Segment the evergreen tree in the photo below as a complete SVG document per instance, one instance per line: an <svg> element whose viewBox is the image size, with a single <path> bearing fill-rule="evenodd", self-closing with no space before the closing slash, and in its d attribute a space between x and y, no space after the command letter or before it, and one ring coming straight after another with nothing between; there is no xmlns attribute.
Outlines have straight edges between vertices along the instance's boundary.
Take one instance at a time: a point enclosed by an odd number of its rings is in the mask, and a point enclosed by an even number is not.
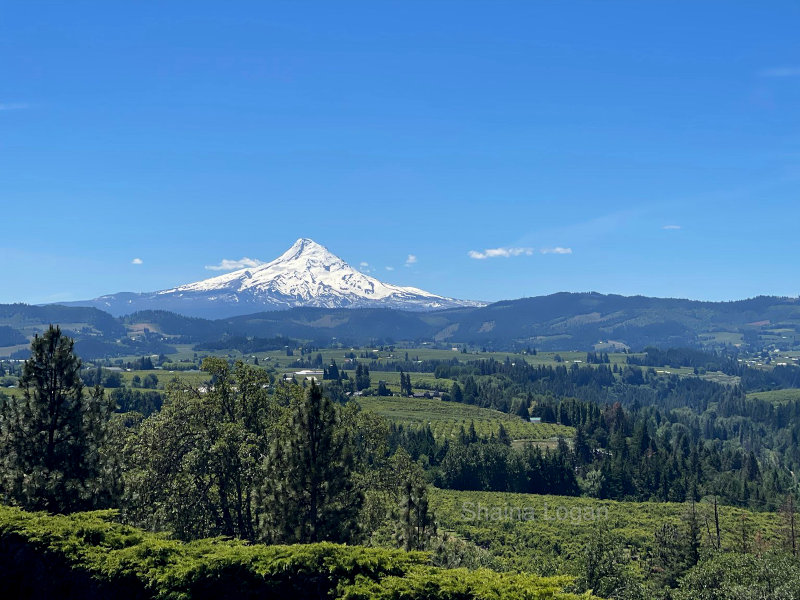
<svg viewBox="0 0 800 600"><path fill-rule="evenodd" d="M451 391L450 393L452 401L460 403L464 401L462 390L458 383L454 382L451 387Z"/></svg>
<svg viewBox="0 0 800 600"><path fill-rule="evenodd" d="M685 516L685 520L687 528L685 540L685 570L694 566L700 561L701 531L700 519L693 496L690 500L690 507L688 512Z"/></svg>
<svg viewBox="0 0 800 600"><path fill-rule="evenodd" d="M506 446L510 446L512 441L506 429L502 423L500 423L498 433L498 442Z"/></svg>
<svg viewBox="0 0 800 600"><path fill-rule="evenodd" d="M42 336L36 335L31 345L31 356L24 364L20 382L24 397L10 399L0 407L0 489L5 500L29 509L63 513L110 506L118 493L119 479L115 463L106 457L104 450L109 434L109 419L113 410L112 404L99 386L86 394L80 375L81 362L74 352L74 341L61 333L60 328L51 326Z"/></svg>
<svg viewBox="0 0 800 600"><path fill-rule="evenodd" d="M405 374L401 369L400 375L400 379L401 395L409 396L413 395L412 385L411 382L410 374Z"/></svg>
<svg viewBox="0 0 800 600"><path fill-rule="evenodd" d="M601 524L592 536L578 559L578 576L576 580L576 585L579 590L586 591L590 590L599 597L609 598L638 597L636 593L638 585L634 575L626 565L623 542L618 535L614 534L606 524Z"/></svg>
<svg viewBox="0 0 800 600"><path fill-rule="evenodd" d="M583 427L577 426L575 431L576 431L573 444L575 458L578 465L585 465L592 462L592 451L587 441Z"/></svg>
<svg viewBox="0 0 800 600"><path fill-rule="evenodd" d="M796 505L793 493L789 494L780 509L779 513L783 522L784 534L788 551L794 556L797 556L797 535L796 512Z"/></svg>
<svg viewBox="0 0 800 600"><path fill-rule="evenodd" d="M331 364L327 371L328 371L328 378L337 381L341 378L339 370L335 360L332 360Z"/></svg>
<svg viewBox="0 0 800 600"><path fill-rule="evenodd" d="M404 449L400 448L391 459L391 466L398 479L398 503L394 513L394 519L396 524L395 539L400 547L407 551L412 550L423 550L432 536L436 534L436 528L433 515L430 509L427 494L427 487L421 466L412 460L410 455Z"/></svg>
<svg viewBox="0 0 800 600"><path fill-rule="evenodd" d="M279 429L270 454L270 473L264 489L266 503L271 509L263 521L264 536L285 543L311 543L321 541L348 542L357 532L357 518L363 499L362 493L357 489L353 475L355 470L353 432L342 424L341 409L322 394L322 390L312 381L305 398L291 405L287 426Z"/></svg>
<svg viewBox="0 0 800 600"><path fill-rule="evenodd" d="M530 416L529 407L529 403L527 399L521 399L516 411L516 414L525 420L529 420Z"/></svg>
<svg viewBox="0 0 800 600"><path fill-rule="evenodd" d="M369 370L367 366L363 366L359 364L356 369L355 376L355 385L357 391L361 391L369 388L371 384Z"/></svg>
<svg viewBox="0 0 800 600"><path fill-rule="evenodd" d="M685 557L686 543L677 525L666 523L655 531L652 551L649 560L651 579L661 587L675 588L679 578L685 572L686 566Z"/></svg>

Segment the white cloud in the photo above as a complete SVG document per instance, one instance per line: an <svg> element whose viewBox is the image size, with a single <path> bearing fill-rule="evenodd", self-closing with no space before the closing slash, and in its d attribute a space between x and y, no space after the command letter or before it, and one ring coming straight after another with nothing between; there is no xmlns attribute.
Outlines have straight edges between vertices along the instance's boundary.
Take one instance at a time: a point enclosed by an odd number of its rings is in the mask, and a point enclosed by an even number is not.
<svg viewBox="0 0 800 600"><path fill-rule="evenodd" d="M388 271L394 271L395 268L392 266L387 266L384 268Z"/></svg>
<svg viewBox="0 0 800 600"><path fill-rule="evenodd" d="M370 268L369 262L363 261L359 263L360 270L365 273L369 274L375 271L374 270L371 266Z"/></svg>
<svg viewBox="0 0 800 600"><path fill-rule="evenodd" d="M521 247L502 247L498 248L486 249L481 252L481 251L470 250L468 254L471 259L482 260L489 258L502 257L507 258L515 256L526 255L531 256L534 252L533 248Z"/></svg>
<svg viewBox="0 0 800 600"><path fill-rule="evenodd" d="M405 262L405 266L407 267L417 263L417 256L412 254L409 254Z"/></svg>
<svg viewBox="0 0 800 600"><path fill-rule="evenodd" d="M539 251L543 254L552 254L567 255L572 254L572 249L568 247L554 247L552 248L544 248Z"/></svg>
<svg viewBox="0 0 800 600"><path fill-rule="evenodd" d="M24 103L0 103L0 111L20 110L28 108L28 105Z"/></svg>
<svg viewBox="0 0 800 600"><path fill-rule="evenodd" d="M218 265L206 265L204 269L214 271L231 271L251 267L256 267L264 264L263 261L246 257L244 257L238 260L222 259Z"/></svg>
<svg viewBox="0 0 800 600"><path fill-rule="evenodd" d="M143 264L143 260L142 259L137 257L137 258L132 259L131 264L135 265L139 265Z"/></svg>
<svg viewBox="0 0 800 600"><path fill-rule="evenodd" d="M764 77L796 77L800 76L800 67L776 67L772 68L765 69L759 74Z"/></svg>
<svg viewBox="0 0 800 600"><path fill-rule="evenodd" d="M662 229L667 230L680 230L682 226L678 225L666 225L662 227Z"/></svg>

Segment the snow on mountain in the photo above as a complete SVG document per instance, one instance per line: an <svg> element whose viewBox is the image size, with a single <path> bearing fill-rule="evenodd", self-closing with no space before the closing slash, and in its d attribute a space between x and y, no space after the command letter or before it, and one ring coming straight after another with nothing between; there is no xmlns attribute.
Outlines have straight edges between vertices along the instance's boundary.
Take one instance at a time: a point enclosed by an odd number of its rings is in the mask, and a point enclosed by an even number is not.
<svg viewBox="0 0 800 600"><path fill-rule="evenodd" d="M379 307L421 311L467 306L479 306L483 303L459 300L438 295L413 287L405 287L384 283L357 270L323 246L308 238L300 238L277 259L261 265L242 269L204 280L156 292L140 294L125 293L103 296L92 301L74 304L91 305L118 315L146 309L163 309L194 316L218 317L303 306L308 307L344 308Z"/></svg>

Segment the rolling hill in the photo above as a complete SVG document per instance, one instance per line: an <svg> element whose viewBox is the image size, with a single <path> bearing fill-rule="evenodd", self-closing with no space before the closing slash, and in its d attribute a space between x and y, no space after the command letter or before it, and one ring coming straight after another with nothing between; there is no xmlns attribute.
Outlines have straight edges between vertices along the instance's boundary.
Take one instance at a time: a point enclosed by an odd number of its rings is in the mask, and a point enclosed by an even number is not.
<svg viewBox="0 0 800 600"><path fill-rule="evenodd" d="M389 308L338 308L304 307L255 313L213 320L180 315L169 311L148 310L117 318L96 308L57 306L0 305L0 323L7 348L22 349L11 344L31 337L50 323L59 323L91 355L131 354L144 351L167 351L171 343L217 342L227 337L291 338L326 345L332 342L355 345L404 341L444 345L463 344L499 350L532 347L544 350L582 350L624 348L640 349L646 346L762 349L770 346L788 350L800 345L800 301L796 298L762 297L732 302L710 302L590 293L560 293L552 295L499 302L484 307L463 307L434 311L406 311Z"/></svg>

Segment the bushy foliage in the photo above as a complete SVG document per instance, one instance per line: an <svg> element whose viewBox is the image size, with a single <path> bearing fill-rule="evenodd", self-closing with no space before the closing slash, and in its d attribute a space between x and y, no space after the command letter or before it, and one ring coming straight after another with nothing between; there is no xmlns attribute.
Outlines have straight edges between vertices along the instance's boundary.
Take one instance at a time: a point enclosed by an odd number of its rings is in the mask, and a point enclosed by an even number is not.
<svg viewBox="0 0 800 600"><path fill-rule="evenodd" d="M155 530L168 529L182 539L224 535L253 540L257 538L258 523L263 507L256 500L257 490L266 476L264 461L274 429L277 408L265 388L267 373L239 362L231 369L225 360L210 357L202 364L215 383L205 393L177 382L169 391L169 401L161 411L144 420L131 435L125 450L127 464L125 514L132 522Z"/></svg>
<svg viewBox="0 0 800 600"><path fill-rule="evenodd" d="M15 508L0 507L0 574L3 578L4 592L17 597L31 574L26 569L47 560L51 580L39 582L41 588L65 595L79 590L84 598L117 597L166 600L233 599L347 598L351 600L371 598L481 600L486 599L565 600L577 597L562 591L569 583L568 578L543 578L486 571L446 570L427 565L428 557L423 553L339 545L328 543L288 546L265 546L213 539L184 543L113 522L113 512L78 513L67 517L25 512Z"/></svg>
<svg viewBox="0 0 800 600"><path fill-rule="evenodd" d="M762 600L784 600L800 598L800 561L786 554L770 554L760 555L737 553L725 553L714 556L709 560L700 563L683 578L673 596L674 600L737 600L755 598Z"/></svg>

